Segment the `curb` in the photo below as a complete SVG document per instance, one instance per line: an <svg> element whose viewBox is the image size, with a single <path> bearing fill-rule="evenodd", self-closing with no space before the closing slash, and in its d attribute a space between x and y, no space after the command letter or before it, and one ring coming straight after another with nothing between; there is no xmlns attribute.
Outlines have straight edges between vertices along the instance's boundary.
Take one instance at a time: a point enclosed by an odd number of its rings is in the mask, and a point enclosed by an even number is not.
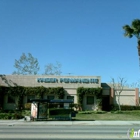
<svg viewBox="0 0 140 140"><path fill-rule="evenodd" d="M120 126L127 125L140 125L140 121L32 121L16 120L6 120L8 121L2 120L4 121L0 121L0 126L6 126L4 125L13 126L18 125L27 126L31 125L36 126L40 126L44 125L42 126L47 125L45 126L49 125L47 126L52 125L57 125L55 126L60 125L58 126L62 125L60 126L65 125L74 125L72 126L80 125L85 126L83 125L87 126L85 125L93 126L97 125L100 126L98 125L105 126L103 125L117 126L122 125Z"/></svg>

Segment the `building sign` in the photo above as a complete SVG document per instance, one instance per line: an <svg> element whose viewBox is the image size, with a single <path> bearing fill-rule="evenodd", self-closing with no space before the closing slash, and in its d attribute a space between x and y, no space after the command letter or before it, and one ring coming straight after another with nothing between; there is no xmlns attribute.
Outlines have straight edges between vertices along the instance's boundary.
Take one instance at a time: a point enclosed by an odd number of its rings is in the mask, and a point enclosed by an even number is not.
<svg viewBox="0 0 140 140"><path fill-rule="evenodd" d="M93 83L98 84L99 83L99 79L95 79L89 78L91 79L86 78L82 79L83 78L59 78L61 79L53 78L37 78L37 82L42 83Z"/></svg>

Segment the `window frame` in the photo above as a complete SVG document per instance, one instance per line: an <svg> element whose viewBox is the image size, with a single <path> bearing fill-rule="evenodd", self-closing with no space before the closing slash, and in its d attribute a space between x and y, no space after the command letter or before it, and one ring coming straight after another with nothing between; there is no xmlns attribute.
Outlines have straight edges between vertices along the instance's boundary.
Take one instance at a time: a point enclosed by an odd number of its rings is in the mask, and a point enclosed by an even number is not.
<svg viewBox="0 0 140 140"><path fill-rule="evenodd" d="M15 98L9 95L8 94L7 103L10 104L15 104Z"/></svg>
<svg viewBox="0 0 140 140"><path fill-rule="evenodd" d="M74 101L74 96L68 95L70 96L67 96L67 98L68 99L73 99ZM69 97L71 97L73 98L68 98Z"/></svg>
<svg viewBox="0 0 140 140"><path fill-rule="evenodd" d="M89 105L93 105L94 103L94 101L95 97L93 96L86 96L86 104ZM93 100L92 100L88 101L90 100L87 100L91 98L93 98Z"/></svg>

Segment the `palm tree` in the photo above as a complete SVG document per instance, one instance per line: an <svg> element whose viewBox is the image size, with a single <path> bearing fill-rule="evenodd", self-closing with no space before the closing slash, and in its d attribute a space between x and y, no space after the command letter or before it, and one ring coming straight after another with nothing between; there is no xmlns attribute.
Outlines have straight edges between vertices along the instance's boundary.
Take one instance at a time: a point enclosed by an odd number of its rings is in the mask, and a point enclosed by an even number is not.
<svg viewBox="0 0 140 140"><path fill-rule="evenodd" d="M132 38L134 35L136 37L138 41L137 40L138 46L138 50L139 60L140 58L140 20L139 19L135 19L134 21L133 19L131 26L127 25L123 26L123 28L125 31L124 36L127 37Z"/></svg>

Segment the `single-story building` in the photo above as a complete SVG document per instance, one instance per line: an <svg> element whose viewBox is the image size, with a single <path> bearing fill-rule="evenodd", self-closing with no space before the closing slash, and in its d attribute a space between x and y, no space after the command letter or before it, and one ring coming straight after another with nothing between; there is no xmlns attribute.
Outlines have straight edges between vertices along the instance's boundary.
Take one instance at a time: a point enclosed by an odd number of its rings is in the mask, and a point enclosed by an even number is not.
<svg viewBox="0 0 140 140"><path fill-rule="evenodd" d="M1 108L5 109L6 110L11 109L15 109L16 107L16 97L17 95L20 99L22 104L24 104L28 102L30 98L38 98L38 96L44 99L55 99L59 98L68 99L73 99L75 104L81 104L83 110L97 110L99 106L99 99L103 99L101 101L101 105L103 110L108 110L110 105L117 105L118 103L118 96L110 84L105 83L101 83L101 77L99 76L65 76L43 75L0 75L0 87L6 87L10 89L13 87L26 87L26 89L22 95L20 96L21 91L23 93L23 90L13 90L8 90L0 88L1 99L0 100L1 104ZM135 106L139 105L139 89L137 88L125 88L125 86L120 96L120 104L123 105L130 105ZM53 88L58 88L54 92ZM27 90L27 89L29 87L33 89ZM44 87L42 88L38 89L36 88L39 87ZM63 94L61 89L63 88ZM56 96L58 92L59 96ZM28 91L28 94L24 94L27 92ZM34 91L33 90L35 87ZM15 93L17 92L18 94ZM52 93L55 92L54 94Z"/></svg>

